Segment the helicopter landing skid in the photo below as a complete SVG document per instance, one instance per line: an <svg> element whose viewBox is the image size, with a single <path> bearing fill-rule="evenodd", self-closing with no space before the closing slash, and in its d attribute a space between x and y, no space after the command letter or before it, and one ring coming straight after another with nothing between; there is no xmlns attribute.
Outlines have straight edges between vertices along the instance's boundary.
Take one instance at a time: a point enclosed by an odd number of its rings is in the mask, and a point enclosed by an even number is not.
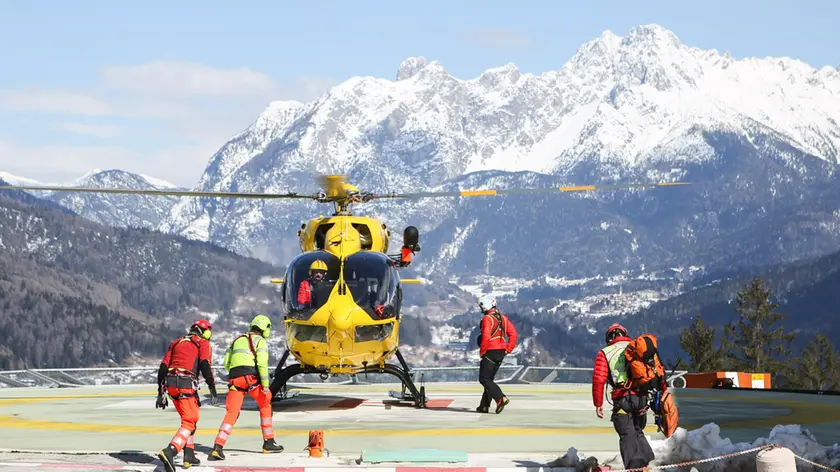
<svg viewBox="0 0 840 472"><path fill-rule="evenodd" d="M419 390L413 382L413 373L408 370L401 355L397 352L398 358L404 366L399 366L387 363L382 366L367 366L359 370L354 374L369 374L382 373L394 375L399 378L402 383L402 392L390 391L389 396L400 400L413 402L417 408L426 408L426 401L425 386L421 385ZM273 401L277 401L293 397L288 391L287 383L293 376L304 374L319 374L324 378L330 374L325 370L302 366L297 363L283 368L276 373L270 387Z"/></svg>

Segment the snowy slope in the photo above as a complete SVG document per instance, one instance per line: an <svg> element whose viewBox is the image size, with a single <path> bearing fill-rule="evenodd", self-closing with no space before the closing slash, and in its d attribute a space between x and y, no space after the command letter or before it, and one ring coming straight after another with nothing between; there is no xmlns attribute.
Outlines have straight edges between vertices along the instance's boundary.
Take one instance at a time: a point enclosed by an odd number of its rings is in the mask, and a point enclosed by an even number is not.
<svg viewBox="0 0 840 472"><path fill-rule="evenodd" d="M564 64L542 74L522 73L512 63L493 68L472 79L454 78L439 62L420 57L408 58L398 67L396 81L366 76L351 78L309 103L273 101L251 126L230 139L213 155L195 188L201 190L316 192L314 174L345 173L363 190L380 192L430 189L535 187L623 182L688 180L693 187L646 191L378 202L357 208L357 212L380 217L394 229L413 223L422 231L418 270L430 275L508 277L527 282L546 276L574 278L627 276L694 266L710 271L724 267L769 264L824 254L840 246L838 165L840 142L840 69L829 67L818 69L789 58L740 58L683 45L671 31L647 24L620 36L608 31L584 45ZM137 208L127 203L118 212L162 230L219 244L238 252L282 263L300 251L294 235L302 220L333 211L329 206L303 202L181 198L173 204L137 199ZM90 200L88 214L108 213Z"/></svg>
<svg viewBox="0 0 840 472"><path fill-rule="evenodd" d="M480 188L489 178L502 186L553 185L569 183L684 179L692 175L706 180L712 168L726 167L767 173L783 182L807 176L809 183L827 184L837 163L840 144L840 72L833 68L815 69L804 63L787 58L739 59L683 45L672 32L652 24L635 28L622 38L609 31L584 45L563 67L538 75L523 73L511 64L491 69L468 81L452 77L440 63L417 56L401 63L395 81L371 77L353 77L309 103L273 102L251 127L234 137L213 156L196 188L203 190L272 191L315 191L311 176L321 173L345 173L362 189L382 191L454 187L456 179ZM301 219L330 210L310 203L235 201L181 199L160 228L264 257L287 257L295 245L291 238ZM451 265L460 246L493 246L493 239L469 240L500 213L498 200L494 203L470 203L453 199L400 204L385 201L359 210L386 218L393 228L411 222L426 231L441 228L424 258L434 270L478 270L478 261L459 268ZM645 258L686 266L694 262L667 255L680 248L662 246L657 237L617 216L615 202L589 196L564 196L571 220L585 219L574 206L600 206L604 216L590 226L610 225L626 242L614 257L624 259L623 268L641 269ZM720 140L742 138L756 150L755 161L746 162L742 155L729 155ZM838 241L833 231L815 252ZM693 228L684 228L686 241L692 239ZM500 179L494 171L517 172ZM636 228L638 238L624 235ZM465 174L486 171L466 179Z"/></svg>
<svg viewBox="0 0 840 472"><path fill-rule="evenodd" d="M110 226L121 227L133 227L155 229L168 214L175 201L174 197L98 194L43 191L29 191L34 195L54 202L73 211L77 214L93 221ZM60 183L48 183L0 172L0 178L12 185L85 187L93 188L166 189L175 189L175 185L159 178L117 170L107 170L95 169L70 182Z"/></svg>

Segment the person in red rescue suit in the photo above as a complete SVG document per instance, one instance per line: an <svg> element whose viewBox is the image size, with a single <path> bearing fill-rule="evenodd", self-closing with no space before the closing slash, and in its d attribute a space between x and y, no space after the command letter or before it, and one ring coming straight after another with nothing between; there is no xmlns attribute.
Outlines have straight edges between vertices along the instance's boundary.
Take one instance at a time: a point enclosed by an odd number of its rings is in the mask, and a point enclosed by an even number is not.
<svg viewBox="0 0 840 472"><path fill-rule="evenodd" d="M607 330L605 338L606 346L598 352L594 366L592 385L592 397L597 417L604 418L603 408L605 383L609 382L612 389L611 397L613 406L611 420L618 435L620 452L625 468L629 469L646 467L656 457L644 434L644 429L647 425L648 395L641 396L624 386L628 379L628 375L624 353L626 347L631 342L627 329L618 324L612 324Z"/></svg>
<svg viewBox="0 0 840 472"><path fill-rule="evenodd" d="M481 320L479 342L480 351L479 382L484 388L480 404L475 410L480 413L488 413L491 397L496 403L495 413L500 414L510 401L494 381L496 375L504 357L512 352L516 345L517 337L516 329L507 316L498 312L495 297L484 295L479 300L479 307L484 316Z"/></svg>
<svg viewBox="0 0 840 472"><path fill-rule="evenodd" d="M167 472L174 472L174 457L184 450L184 467L201 464L195 455L194 444L194 436L199 418L198 375L200 370L211 393L211 402L214 406L217 402L217 395L212 368L212 352L209 340L212 336L210 323L205 320L198 320L191 326L187 335L172 341L160 365L157 380L159 390L156 408L165 409L168 403L164 394L168 394L181 418L181 424L170 444L158 454Z"/></svg>
<svg viewBox="0 0 840 472"><path fill-rule="evenodd" d="M303 306L311 307L313 303L312 298L312 293L317 286L324 278L328 270L326 263L320 260L316 260L309 266L309 278L301 282L297 296L297 303Z"/></svg>

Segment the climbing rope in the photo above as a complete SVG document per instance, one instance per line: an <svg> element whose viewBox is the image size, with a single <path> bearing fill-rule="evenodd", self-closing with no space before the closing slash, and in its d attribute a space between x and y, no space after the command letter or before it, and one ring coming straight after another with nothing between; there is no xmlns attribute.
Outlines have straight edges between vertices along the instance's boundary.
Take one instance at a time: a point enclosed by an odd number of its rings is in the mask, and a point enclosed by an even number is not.
<svg viewBox="0 0 840 472"><path fill-rule="evenodd" d="M748 454L755 452L777 448L781 446L775 445L766 445L735 452L719 456L692 461L688 461L676 464L653 466L649 466L641 468L621 469L611 470L611 472L642 472L654 470L663 470L676 468L695 465L721 460Z"/></svg>
<svg viewBox="0 0 840 472"><path fill-rule="evenodd" d="M794 454L794 457L806 463L816 467L819 468L832 472L840 472L840 470L819 464Z"/></svg>
<svg viewBox="0 0 840 472"><path fill-rule="evenodd" d="M668 465L650 466L641 468L623 469L612 470L611 472L644 472L654 470L663 470L676 468L690 466L727 459L760 451L781 448L782 446L774 444L770 444L714 457ZM804 458L794 453L794 457L810 465L831 472L840 472L840 470L819 464Z"/></svg>

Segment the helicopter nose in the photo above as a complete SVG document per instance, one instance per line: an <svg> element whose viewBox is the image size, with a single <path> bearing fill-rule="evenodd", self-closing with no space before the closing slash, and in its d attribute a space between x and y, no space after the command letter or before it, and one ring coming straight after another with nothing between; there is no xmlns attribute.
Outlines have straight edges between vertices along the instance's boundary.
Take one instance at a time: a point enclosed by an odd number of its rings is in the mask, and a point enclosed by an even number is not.
<svg viewBox="0 0 840 472"><path fill-rule="evenodd" d="M351 321L348 313L336 313L331 313L330 322L333 328L338 331L349 331L351 325Z"/></svg>

